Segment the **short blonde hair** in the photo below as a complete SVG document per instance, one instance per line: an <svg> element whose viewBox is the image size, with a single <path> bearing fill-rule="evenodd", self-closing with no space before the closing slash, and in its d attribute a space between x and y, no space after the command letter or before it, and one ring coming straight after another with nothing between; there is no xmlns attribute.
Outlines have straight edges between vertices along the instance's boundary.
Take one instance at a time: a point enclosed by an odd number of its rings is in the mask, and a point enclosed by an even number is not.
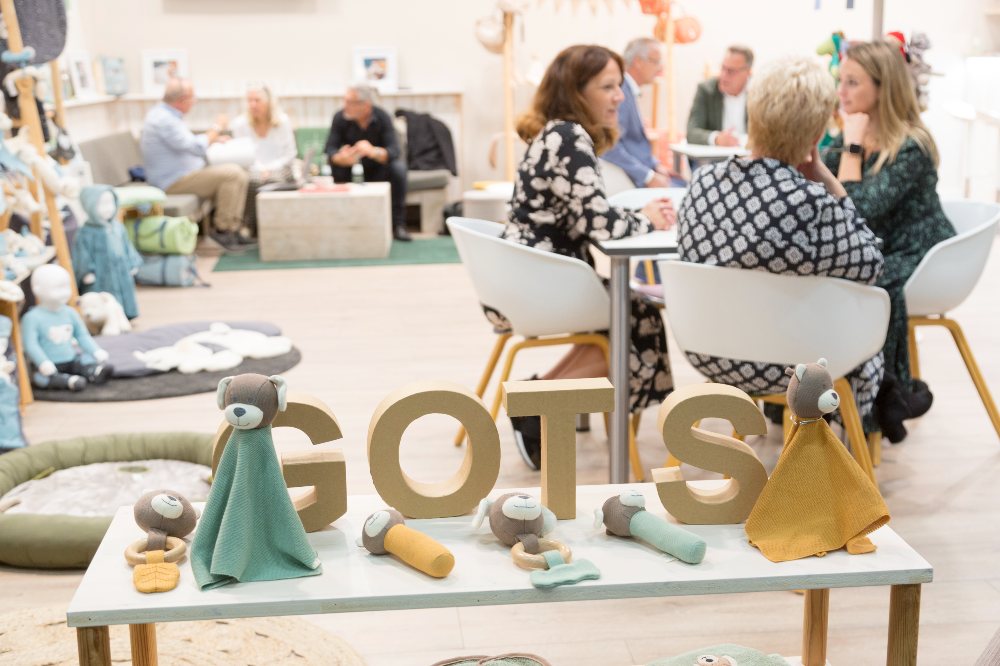
<svg viewBox="0 0 1000 666"><path fill-rule="evenodd" d="M804 57L789 57L767 65L754 78L748 93L747 110L750 147L760 156L771 157L793 165L799 163L810 151L822 134L837 104L837 96L833 79L820 65Z"/></svg>

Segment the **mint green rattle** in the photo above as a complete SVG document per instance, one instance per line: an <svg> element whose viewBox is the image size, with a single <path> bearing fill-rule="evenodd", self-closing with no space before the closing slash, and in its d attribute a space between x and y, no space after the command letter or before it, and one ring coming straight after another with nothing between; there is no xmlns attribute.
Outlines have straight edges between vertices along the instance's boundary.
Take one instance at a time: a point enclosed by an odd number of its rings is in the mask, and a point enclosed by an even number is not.
<svg viewBox="0 0 1000 666"><path fill-rule="evenodd" d="M608 534L624 537L636 537L662 551L690 564L698 564L703 560L706 550L706 543L698 536L665 520L654 515L645 509L645 496L636 490L627 490L617 495L611 497L604 502L602 509L595 510L595 527L605 526Z"/></svg>

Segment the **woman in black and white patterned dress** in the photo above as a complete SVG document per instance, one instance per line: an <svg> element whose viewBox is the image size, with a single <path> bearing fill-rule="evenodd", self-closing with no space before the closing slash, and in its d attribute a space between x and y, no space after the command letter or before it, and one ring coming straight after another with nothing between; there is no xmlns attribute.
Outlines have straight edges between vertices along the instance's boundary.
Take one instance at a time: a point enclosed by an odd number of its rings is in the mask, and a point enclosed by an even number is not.
<svg viewBox="0 0 1000 666"><path fill-rule="evenodd" d="M518 120L517 132L529 145L517 174L510 218L502 237L536 248L580 259L594 265L588 249L593 240L617 239L671 226L675 216L668 200L658 198L637 214L609 205L596 155L610 148L617 140L617 109L624 97L621 90L623 66L620 56L601 46L579 45L565 48L549 66L537 91L531 109ZM673 388L663 322L657 308L633 296L631 305L630 386L630 405L633 412L661 402ZM603 354L593 346L576 346L541 379L607 376L608 370ZM538 417L514 417L515 438L527 465L537 469L540 450L540 426ZM492 321L503 327L502 315L484 305Z"/></svg>
<svg viewBox="0 0 1000 666"><path fill-rule="evenodd" d="M844 188L819 158L816 145L837 102L833 80L821 67L802 57L777 62L756 77L748 95L748 120L751 154L704 166L693 173L690 188L678 211L678 241L681 261L765 271L778 274L836 277L873 285L883 266L880 242L859 215ZM788 380L782 366L689 353L688 358L702 374L714 381L732 385L750 393L767 394L785 392ZM881 352L847 374L867 433L878 430L872 412L884 368Z"/></svg>

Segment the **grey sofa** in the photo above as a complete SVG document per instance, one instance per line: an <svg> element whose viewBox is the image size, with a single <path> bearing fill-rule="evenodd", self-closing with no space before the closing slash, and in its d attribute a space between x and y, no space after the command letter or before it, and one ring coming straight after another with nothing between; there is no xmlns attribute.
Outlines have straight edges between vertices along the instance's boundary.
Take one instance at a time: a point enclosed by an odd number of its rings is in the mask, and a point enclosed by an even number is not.
<svg viewBox="0 0 1000 666"><path fill-rule="evenodd" d="M138 140L131 132L126 131L82 142L78 145L82 156L89 164L94 182L116 186L127 185L130 181L129 168L142 164L142 156ZM169 194L163 206L165 216L186 216L201 225L206 232L211 208L211 201L203 200L193 194Z"/></svg>

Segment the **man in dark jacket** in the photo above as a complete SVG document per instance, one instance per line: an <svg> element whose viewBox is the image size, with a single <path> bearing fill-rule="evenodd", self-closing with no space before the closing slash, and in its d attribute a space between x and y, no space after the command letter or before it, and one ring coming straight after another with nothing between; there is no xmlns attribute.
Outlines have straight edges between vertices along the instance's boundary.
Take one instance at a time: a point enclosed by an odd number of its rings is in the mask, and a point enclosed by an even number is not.
<svg viewBox="0 0 1000 666"><path fill-rule="evenodd" d="M728 48L718 77L700 83L688 118L687 139L688 143L737 147L746 133L746 104L747 88L754 57L752 50L745 46L735 45Z"/></svg>
<svg viewBox="0 0 1000 666"><path fill-rule="evenodd" d="M374 90L368 86L356 85L347 89L344 98L344 108L334 115L324 151L330 164L334 182L351 182L351 167L359 162L363 166L365 182L390 182L393 230L394 238L401 241L412 240L406 228L405 202L406 192L406 165L400 151L397 135L391 118L384 110L374 105Z"/></svg>

